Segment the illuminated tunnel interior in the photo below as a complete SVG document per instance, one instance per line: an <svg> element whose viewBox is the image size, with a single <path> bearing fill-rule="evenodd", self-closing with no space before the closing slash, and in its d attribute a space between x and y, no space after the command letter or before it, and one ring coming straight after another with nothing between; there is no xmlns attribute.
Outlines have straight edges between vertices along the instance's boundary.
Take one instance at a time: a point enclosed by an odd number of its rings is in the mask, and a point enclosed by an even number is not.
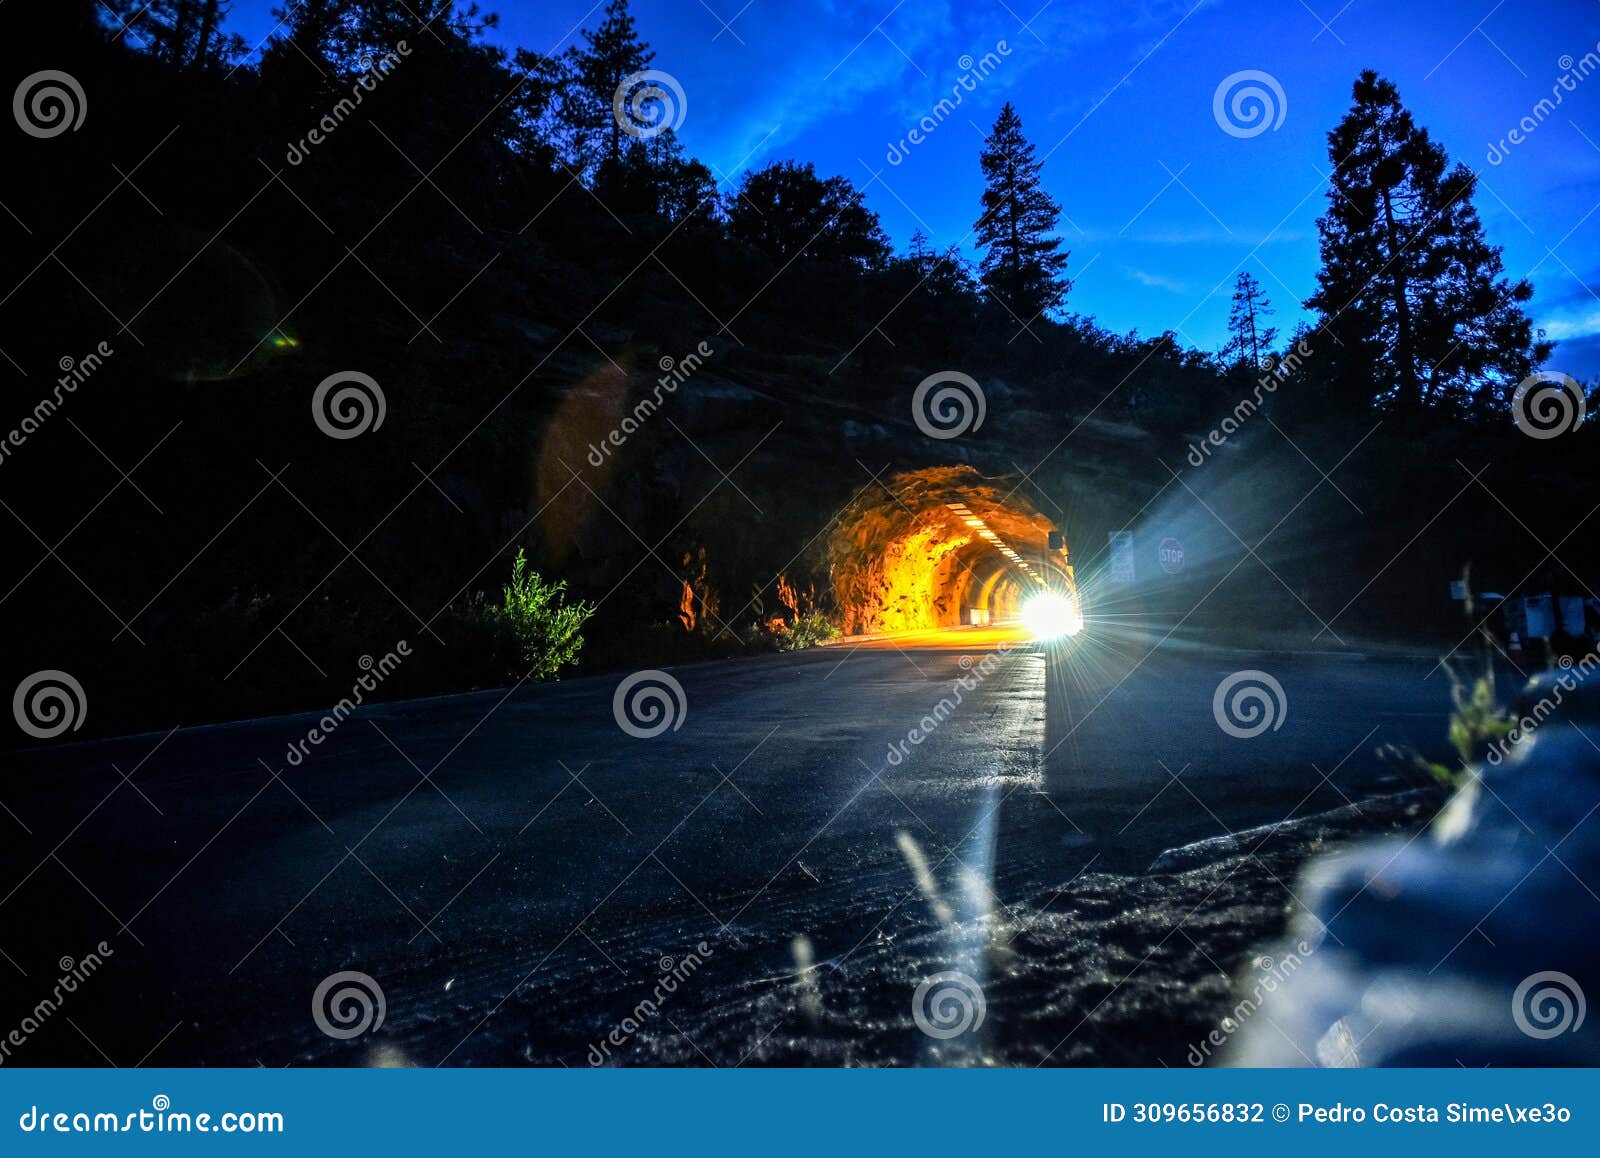
<svg viewBox="0 0 1600 1158"><path fill-rule="evenodd" d="M1059 583L1066 563L1060 552L1046 549L1054 524L1015 488L1020 480L987 478L971 467L933 467L899 473L861 490L839 515L826 545L836 608L845 634L924 630L1015 618L1028 596Z"/></svg>

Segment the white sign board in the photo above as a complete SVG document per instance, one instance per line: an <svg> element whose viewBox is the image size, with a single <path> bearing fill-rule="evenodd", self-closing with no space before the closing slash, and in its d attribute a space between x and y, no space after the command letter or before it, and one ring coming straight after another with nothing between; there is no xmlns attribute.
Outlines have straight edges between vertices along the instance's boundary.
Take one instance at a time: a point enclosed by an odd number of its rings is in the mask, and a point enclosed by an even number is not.
<svg viewBox="0 0 1600 1158"><path fill-rule="evenodd" d="M1130 584L1136 581L1133 542L1133 534L1129 531L1109 532L1109 577L1113 583Z"/></svg>

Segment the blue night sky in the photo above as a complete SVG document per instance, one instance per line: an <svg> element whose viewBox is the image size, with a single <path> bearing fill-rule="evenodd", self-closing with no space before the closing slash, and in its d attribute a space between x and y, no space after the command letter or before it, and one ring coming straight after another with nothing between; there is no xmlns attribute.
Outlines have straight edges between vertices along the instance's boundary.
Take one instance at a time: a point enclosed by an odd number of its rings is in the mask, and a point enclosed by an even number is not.
<svg viewBox="0 0 1600 1158"><path fill-rule="evenodd" d="M1395 81L1406 104L1455 159L1475 167L1482 178L1477 203L1491 241L1503 247L1508 277L1529 277L1536 289L1531 314L1561 343L1549 365L1584 378L1600 376L1600 72L1579 81L1497 165L1488 155L1587 53L1600 53L1600 0L1144 0L1106 4L1051 0L637 0L631 7L660 67L679 79L688 99L680 140L723 177L775 159L798 158L857 182L900 249L919 225L937 245L970 247L980 188L978 145L1003 101L1014 101L1045 165L1046 185L1061 204L1074 287L1067 305L1114 331L1175 329L1186 342L1212 350L1221 344L1236 271L1252 270L1272 298L1286 334L1313 286L1318 260L1314 221L1324 206L1327 130L1345 113L1356 73L1369 66ZM493 42L559 53L600 18L595 0L482 1L501 18ZM1243 69L1268 72L1283 88L1285 112L1280 127L1246 139L1227 134L1213 117L1213 95L1222 79ZM962 58L994 52L1001 61L926 138L892 166L887 155L963 76ZM237 0L231 26L254 45L272 30L271 0Z"/></svg>

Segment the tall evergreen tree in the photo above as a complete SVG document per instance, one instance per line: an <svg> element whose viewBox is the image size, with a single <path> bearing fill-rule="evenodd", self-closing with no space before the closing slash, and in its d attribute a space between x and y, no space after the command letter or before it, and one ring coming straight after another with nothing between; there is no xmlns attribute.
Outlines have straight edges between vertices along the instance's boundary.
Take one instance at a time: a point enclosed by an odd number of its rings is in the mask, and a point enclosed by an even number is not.
<svg viewBox="0 0 1600 1158"><path fill-rule="evenodd" d="M1379 402L1407 411L1429 406L1482 411L1504 400L1506 393L1548 355L1552 345L1536 335L1521 305L1532 297L1530 283L1505 279L1500 249L1487 243L1473 201L1477 177L1464 165L1449 166L1447 155L1402 105L1395 85L1368 69L1355 81L1353 107L1328 137L1333 172L1327 211L1319 220L1322 262L1317 291L1305 304L1322 315L1320 329L1336 340L1319 343L1335 386L1348 405Z"/></svg>
<svg viewBox="0 0 1600 1158"><path fill-rule="evenodd" d="M1040 176L1042 162L1035 158L1034 146L1023 136L1021 118L1009 101L1003 106L979 157L985 185L981 200L983 211L975 226L976 240L986 251L980 266L982 282L988 292L1021 321L1029 322L1046 310L1061 305L1071 284L1064 275L1069 253L1059 251L1060 239L1049 236L1057 227L1061 207L1042 187Z"/></svg>
<svg viewBox="0 0 1600 1158"><path fill-rule="evenodd" d="M1277 329L1267 324L1265 319L1276 314L1257 280L1249 271L1242 271L1237 279L1228 324L1229 339L1221 352L1223 360L1228 366L1247 366L1251 372L1259 371L1270 354L1277 335Z"/></svg>
<svg viewBox="0 0 1600 1158"><path fill-rule="evenodd" d="M604 19L597 29L584 31L585 45L572 50L571 59L575 80L581 95L581 115L590 138L603 143L602 163L615 171L620 164L624 147L623 130L614 110L615 96L624 79L647 68L654 58L654 51L640 37L626 0L609 0Z"/></svg>

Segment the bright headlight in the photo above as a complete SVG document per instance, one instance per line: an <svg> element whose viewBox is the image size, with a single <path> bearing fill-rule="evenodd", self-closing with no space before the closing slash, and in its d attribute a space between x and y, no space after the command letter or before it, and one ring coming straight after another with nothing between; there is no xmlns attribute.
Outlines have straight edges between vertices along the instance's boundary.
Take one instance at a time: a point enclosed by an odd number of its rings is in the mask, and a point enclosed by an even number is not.
<svg viewBox="0 0 1600 1158"><path fill-rule="evenodd" d="M1023 606L1021 612L1024 625L1038 639L1051 639L1079 634L1083 626L1082 616L1073 601L1056 594L1046 592L1032 597Z"/></svg>

